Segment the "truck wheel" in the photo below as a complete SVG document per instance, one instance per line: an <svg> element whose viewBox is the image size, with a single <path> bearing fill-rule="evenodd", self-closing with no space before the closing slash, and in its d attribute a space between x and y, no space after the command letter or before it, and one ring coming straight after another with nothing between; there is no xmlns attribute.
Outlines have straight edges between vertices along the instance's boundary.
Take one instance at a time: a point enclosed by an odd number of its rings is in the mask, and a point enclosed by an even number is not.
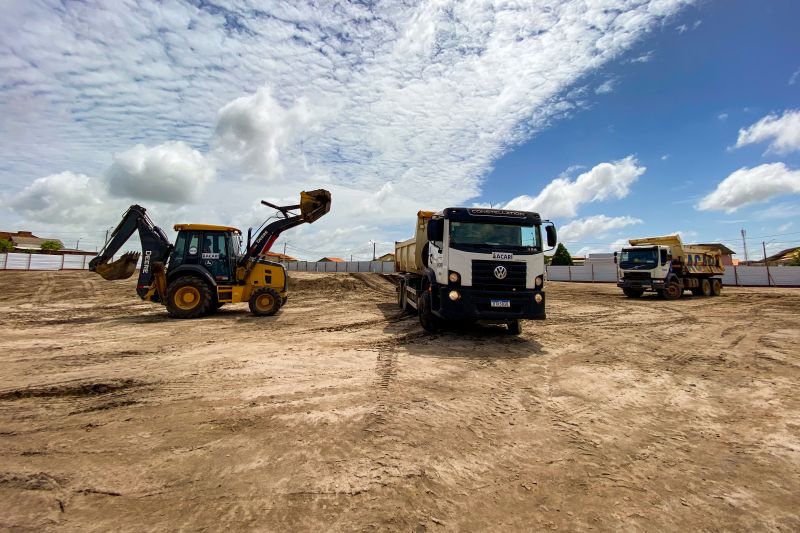
<svg viewBox="0 0 800 533"><path fill-rule="evenodd" d="M667 300L675 300L679 299L682 295L682 291L679 284L674 281L670 281L672 282L667 283L664 289L659 293L663 298Z"/></svg>
<svg viewBox="0 0 800 533"><path fill-rule="evenodd" d="M398 305L401 310L405 310L406 305L405 304L405 284L403 280L400 280L397 289L397 301Z"/></svg>
<svg viewBox="0 0 800 533"><path fill-rule="evenodd" d="M507 323L508 333L512 335L520 335L522 332L522 325L520 320L516 319L511 321Z"/></svg>
<svg viewBox="0 0 800 533"><path fill-rule="evenodd" d="M167 310L170 316L183 319L197 318L208 313L212 306L213 299L210 288L206 282L194 276L185 276L177 279L170 284L167 291L167 300L166 304Z"/></svg>
<svg viewBox="0 0 800 533"><path fill-rule="evenodd" d="M249 306L252 313L257 316L270 316L275 314L281 306L281 298L277 291L268 287L262 287L253 291L249 300Z"/></svg>
<svg viewBox="0 0 800 533"><path fill-rule="evenodd" d="M700 291L701 295L706 297L711 296L712 292L712 285L709 279L705 278L700 281Z"/></svg>
<svg viewBox="0 0 800 533"><path fill-rule="evenodd" d="M721 293L722 288L722 284L721 280L717 279L713 279L712 281L711 279L711 294L714 296L719 296Z"/></svg>
<svg viewBox="0 0 800 533"><path fill-rule="evenodd" d="M423 291L418 300L419 321L424 330L430 333L434 333L438 332L441 326L440 320L432 313L431 296L424 288Z"/></svg>
<svg viewBox="0 0 800 533"><path fill-rule="evenodd" d="M632 298L638 298L642 296L644 292L643 290L630 288L623 288L623 292L627 297Z"/></svg>

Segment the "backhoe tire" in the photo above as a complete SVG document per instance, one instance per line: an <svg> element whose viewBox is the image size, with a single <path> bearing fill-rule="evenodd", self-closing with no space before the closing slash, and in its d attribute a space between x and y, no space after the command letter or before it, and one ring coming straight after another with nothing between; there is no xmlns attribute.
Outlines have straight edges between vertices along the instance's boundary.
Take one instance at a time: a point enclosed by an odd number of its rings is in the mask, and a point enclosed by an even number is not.
<svg viewBox="0 0 800 533"><path fill-rule="evenodd" d="M201 317L209 313L213 304L213 299L211 290L208 284L204 281L194 276L184 276L177 279L170 283L167 289L167 300L166 305L169 315L175 318L188 319Z"/></svg>
<svg viewBox="0 0 800 533"><path fill-rule="evenodd" d="M722 287L722 281L718 279L712 279L711 282L711 294L714 296L719 296L721 295Z"/></svg>
<svg viewBox="0 0 800 533"><path fill-rule="evenodd" d="M623 288L623 292L626 297L631 298L638 298L642 296L644 292L643 290L639 289L627 288Z"/></svg>
<svg viewBox="0 0 800 533"><path fill-rule="evenodd" d="M508 333L511 335L520 335L522 332L522 325L521 320L517 319L511 321L507 323Z"/></svg>
<svg viewBox="0 0 800 533"><path fill-rule="evenodd" d="M253 291L249 300L249 306L252 313L257 316L273 316L280 308L282 299L278 292L274 289L267 287L262 287Z"/></svg>
<svg viewBox="0 0 800 533"><path fill-rule="evenodd" d="M680 286L677 281L672 281L667 283L664 289L659 293L664 299L669 300L676 300L682 297L682 291Z"/></svg>
<svg viewBox="0 0 800 533"><path fill-rule="evenodd" d="M705 279L700 280L700 294L706 297L711 296L712 292L712 285L709 279L703 278Z"/></svg>

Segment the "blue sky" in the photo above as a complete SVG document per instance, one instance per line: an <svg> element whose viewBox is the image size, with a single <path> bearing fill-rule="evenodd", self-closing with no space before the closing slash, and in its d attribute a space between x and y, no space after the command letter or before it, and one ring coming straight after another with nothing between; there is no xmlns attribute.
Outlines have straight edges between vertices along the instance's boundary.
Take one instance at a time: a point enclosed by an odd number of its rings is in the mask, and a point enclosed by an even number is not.
<svg viewBox="0 0 800 533"><path fill-rule="evenodd" d="M323 255L369 257L375 240L381 253L410 235L415 211L457 205L487 204L537 210L556 222L569 249L575 253L609 251L629 237L680 232L690 241L723 241L740 252L739 230L746 227L752 255L764 239L770 251L800 245L800 38L796 29L800 4L786 0L773 2L661 0L533 3L516 7L486 3L442 2L323 5L178 0L97 5L67 2L0 2L0 225L4 229L30 229L93 249L130 203L144 204L162 227L189 221L255 226L268 214L259 199L293 203L299 190L324 187L334 192L333 212L313 225L299 228L280 240L291 254L311 260Z"/></svg>

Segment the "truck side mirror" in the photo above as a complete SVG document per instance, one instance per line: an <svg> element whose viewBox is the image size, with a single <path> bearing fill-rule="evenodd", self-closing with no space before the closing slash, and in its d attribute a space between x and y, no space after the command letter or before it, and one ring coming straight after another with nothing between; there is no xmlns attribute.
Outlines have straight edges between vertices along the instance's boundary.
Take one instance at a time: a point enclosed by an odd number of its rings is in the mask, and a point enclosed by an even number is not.
<svg viewBox="0 0 800 533"><path fill-rule="evenodd" d="M440 219L433 219L429 220L427 227L427 239L432 242L443 241L444 219L438 218Z"/></svg>
<svg viewBox="0 0 800 533"><path fill-rule="evenodd" d="M547 244L548 248L554 248L557 243L557 233L554 225L550 224L545 227L547 240Z"/></svg>
<svg viewBox="0 0 800 533"><path fill-rule="evenodd" d="M618 253L616 250L613 254L614 265L618 263Z"/></svg>

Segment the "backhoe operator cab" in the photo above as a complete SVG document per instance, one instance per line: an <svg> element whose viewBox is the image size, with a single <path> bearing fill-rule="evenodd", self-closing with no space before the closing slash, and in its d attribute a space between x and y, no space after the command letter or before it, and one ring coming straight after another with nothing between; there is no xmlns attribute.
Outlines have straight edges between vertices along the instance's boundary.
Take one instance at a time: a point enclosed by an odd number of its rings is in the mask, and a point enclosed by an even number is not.
<svg viewBox="0 0 800 533"><path fill-rule="evenodd" d="M288 278L285 268L279 263L265 259L265 254L283 231L304 223L312 223L330 211L331 195L327 190L301 192L301 201L298 205L278 206L262 201L266 205L275 209L280 213L275 221L263 225L254 241L248 231L248 242L243 245L241 231L235 227L200 224L178 224L173 227L178 233L175 245L171 244L162 230L151 222L143 207L136 205L130 207L100 254L90 262L89 268L108 280L125 279L132 276L141 257L137 294L144 300L164 304L171 316L178 318L196 318L213 312L226 303L249 302L250 309L256 316L274 315L288 299ZM108 262L137 229L142 243L142 252L126 252L118 261Z"/></svg>

